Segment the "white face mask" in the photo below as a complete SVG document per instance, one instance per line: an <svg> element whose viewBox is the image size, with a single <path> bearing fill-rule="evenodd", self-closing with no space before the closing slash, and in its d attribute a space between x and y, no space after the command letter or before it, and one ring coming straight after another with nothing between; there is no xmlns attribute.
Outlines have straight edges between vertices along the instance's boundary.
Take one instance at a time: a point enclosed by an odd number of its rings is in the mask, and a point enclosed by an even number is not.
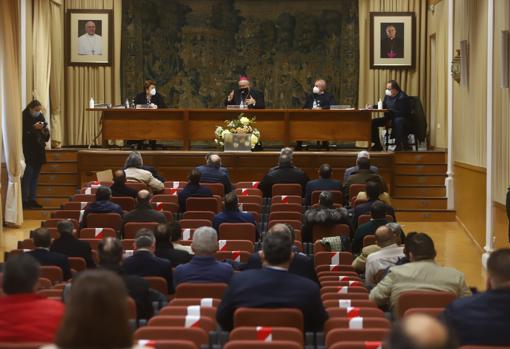
<svg viewBox="0 0 510 349"><path fill-rule="evenodd" d="M150 90L150 95L153 96L156 94L156 89L154 88Z"/></svg>
<svg viewBox="0 0 510 349"><path fill-rule="evenodd" d="M385 95L387 96L391 96L392 94L390 89L386 89L385 91Z"/></svg>
<svg viewBox="0 0 510 349"><path fill-rule="evenodd" d="M314 94L319 94L320 92L320 88L316 86L314 86L312 91L313 91Z"/></svg>

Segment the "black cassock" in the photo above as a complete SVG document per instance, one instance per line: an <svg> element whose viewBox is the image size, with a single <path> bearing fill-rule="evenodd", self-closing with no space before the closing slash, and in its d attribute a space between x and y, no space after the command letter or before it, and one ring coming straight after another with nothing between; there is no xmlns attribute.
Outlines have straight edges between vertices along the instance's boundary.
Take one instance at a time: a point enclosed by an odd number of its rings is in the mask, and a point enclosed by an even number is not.
<svg viewBox="0 0 510 349"><path fill-rule="evenodd" d="M153 96L151 96L148 98L145 92L140 92L142 93L137 94L135 98L135 105L143 105L152 103L156 105L159 108L166 108L166 105L164 101L162 96L158 93L157 93Z"/></svg>
<svg viewBox="0 0 510 349"><path fill-rule="evenodd" d="M325 92L321 94L311 94L307 95L303 109L312 109L314 100L318 102L320 107L323 109L330 109L330 106L336 104L333 95L327 92Z"/></svg>
<svg viewBox="0 0 510 349"><path fill-rule="evenodd" d="M264 96L263 92L255 89L249 89L247 93L242 93L241 89L234 89L234 95L230 103L226 97L224 104L227 105L241 105L241 100L245 101L247 98L251 97L256 100L255 106L251 105L248 106L249 109L265 109L265 105Z"/></svg>

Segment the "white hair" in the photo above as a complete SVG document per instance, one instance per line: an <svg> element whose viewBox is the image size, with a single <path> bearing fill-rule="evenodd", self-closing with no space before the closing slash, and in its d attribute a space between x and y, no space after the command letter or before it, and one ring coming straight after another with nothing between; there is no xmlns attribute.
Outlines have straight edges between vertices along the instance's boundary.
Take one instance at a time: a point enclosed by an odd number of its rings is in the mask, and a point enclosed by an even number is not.
<svg viewBox="0 0 510 349"><path fill-rule="evenodd" d="M218 244L217 233L215 229L211 227L203 226L196 229L193 235L192 247L196 255L213 255L218 249Z"/></svg>
<svg viewBox="0 0 510 349"><path fill-rule="evenodd" d="M358 159L362 158L366 158L370 159L370 153L368 151L362 150L364 151L360 151L357 156Z"/></svg>

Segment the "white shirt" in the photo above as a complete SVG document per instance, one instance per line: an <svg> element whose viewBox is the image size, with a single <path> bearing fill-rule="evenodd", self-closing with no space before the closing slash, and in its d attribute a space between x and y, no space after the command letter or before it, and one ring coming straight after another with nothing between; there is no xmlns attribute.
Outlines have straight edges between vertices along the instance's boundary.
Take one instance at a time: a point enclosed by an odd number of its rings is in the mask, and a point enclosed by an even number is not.
<svg viewBox="0 0 510 349"><path fill-rule="evenodd" d="M92 35L86 33L78 38L78 55L102 55L102 37L96 34Z"/></svg>
<svg viewBox="0 0 510 349"><path fill-rule="evenodd" d="M396 244L391 245L387 246L378 251L368 255L366 263L365 278L365 284L368 286L375 286L373 279L379 270L385 269L395 265L399 258L401 258L405 256L403 252L404 247Z"/></svg>

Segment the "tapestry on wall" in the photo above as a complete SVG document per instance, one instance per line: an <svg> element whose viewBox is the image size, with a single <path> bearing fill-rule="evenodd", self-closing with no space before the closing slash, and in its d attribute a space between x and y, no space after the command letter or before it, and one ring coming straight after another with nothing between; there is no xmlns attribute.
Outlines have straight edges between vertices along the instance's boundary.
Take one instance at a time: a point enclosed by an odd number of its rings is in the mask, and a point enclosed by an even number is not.
<svg viewBox="0 0 510 349"><path fill-rule="evenodd" d="M123 0L122 45L122 87L123 97L131 98L143 90L143 81L147 79L155 80L161 93L170 107L187 108L215 108L223 106L224 97L236 86L240 74L251 77L253 87L264 91L267 108L279 108L302 107L306 93L310 92L316 79L321 77L327 81L329 90L335 97L338 104L357 105L359 40L358 35L358 5L356 0L316 0L312 1L296 0L180 0Z"/></svg>

